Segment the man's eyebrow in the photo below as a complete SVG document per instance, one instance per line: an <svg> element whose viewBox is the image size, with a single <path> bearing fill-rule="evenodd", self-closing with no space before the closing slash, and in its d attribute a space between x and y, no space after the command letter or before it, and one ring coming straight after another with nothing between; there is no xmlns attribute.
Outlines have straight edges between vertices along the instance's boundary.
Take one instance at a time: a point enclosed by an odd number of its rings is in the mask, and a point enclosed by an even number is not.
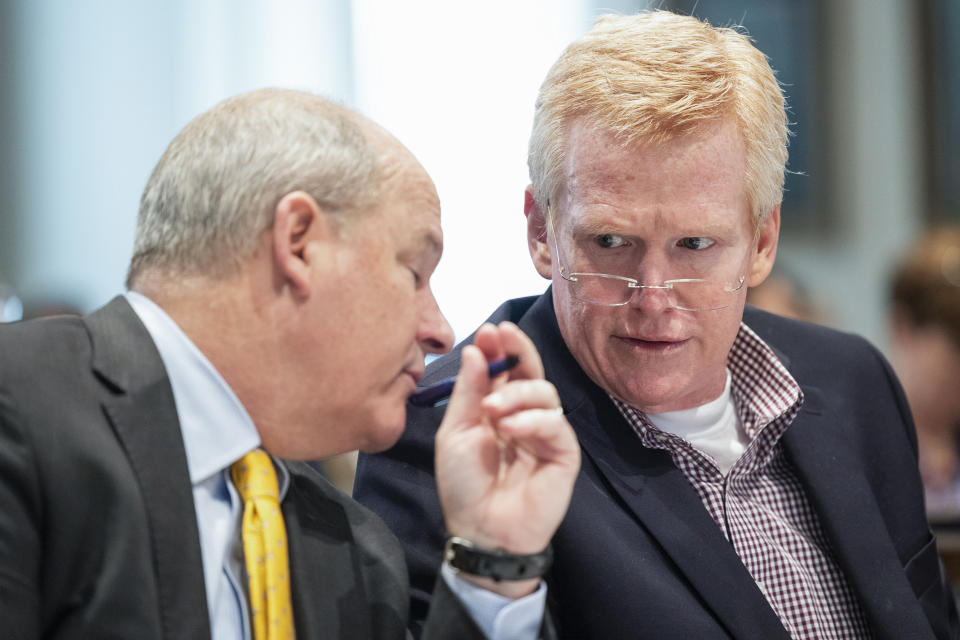
<svg viewBox="0 0 960 640"><path fill-rule="evenodd" d="M409 247L408 252L405 252L409 259L424 260L428 260L433 263L439 262L443 251L443 242L441 234L431 230L427 230L420 234Z"/></svg>
<svg viewBox="0 0 960 640"><path fill-rule="evenodd" d="M596 220L587 220L576 223L572 226L575 233L582 235L593 235L601 233L609 233L618 230L618 225L610 221L600 219Z"/></svg>
<svg viewBox="0 0 960 640"><path fill-rule="evenodd" d="M600 218L596 219L581 220L573 224L572 231L575 236L589 236L605 234L614 234L633 235L629 229L629 225L621 223L617 221Z"/></svg>
<svg viewBox="0 0 960 640"><path fill-rule="evenodd" d="M573 225L573 232L578 235L618 234L625 235L644 235L636 233L636 229L630 224L623 224L619 220L595 219L581 220ZM691 225L679 229L678 233L688 236L726 236L736 231L735 226L723 222L711 221L705 221L701 224Z"/></svg>

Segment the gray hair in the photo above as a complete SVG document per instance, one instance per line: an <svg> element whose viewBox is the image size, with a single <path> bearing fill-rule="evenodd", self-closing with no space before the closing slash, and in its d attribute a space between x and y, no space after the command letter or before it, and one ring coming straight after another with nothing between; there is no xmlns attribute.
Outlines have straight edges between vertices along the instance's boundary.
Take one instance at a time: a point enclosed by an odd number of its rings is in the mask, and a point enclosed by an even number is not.
<svg viewBox="0 0 960 640"><path fill-rule="evenodd" d="M168 275L204 274L217 275L232 271L251 255L262 232L271 227L277 202L285 195L298 189L310 194L327 213L351 212L376 203L381 179L378 158L363 130L361 118L346 108L319 97L295 91L269 89L243 94L223 101L190 122L169 145L150 176L141 199L132 257L126 283L130 288L144 270L156 270Z"/></svg>

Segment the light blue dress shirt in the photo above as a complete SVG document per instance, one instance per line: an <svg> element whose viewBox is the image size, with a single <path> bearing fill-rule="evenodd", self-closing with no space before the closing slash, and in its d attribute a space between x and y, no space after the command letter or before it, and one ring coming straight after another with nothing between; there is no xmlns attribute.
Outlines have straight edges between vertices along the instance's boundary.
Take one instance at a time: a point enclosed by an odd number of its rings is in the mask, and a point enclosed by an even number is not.
<svg viewBox="0 0 960 640"><path fill-rule="evenodd" d="M250 640L251 634L246 602L237 531L242 513L242 502L229 477L229 466L261 443L253 422L238 398L210 362L165 312L145 296L131 291L125 296L156 344L171 384L185 448L197 519L212 638L216 640ZM493 640L535 640L545 606L546 586L542 583L537 592L519 600L512 600L476 587L459 577L445 564L440 574L462 601L485 634ZM275 459L281 500L289 486L289 473Z"/></svg>

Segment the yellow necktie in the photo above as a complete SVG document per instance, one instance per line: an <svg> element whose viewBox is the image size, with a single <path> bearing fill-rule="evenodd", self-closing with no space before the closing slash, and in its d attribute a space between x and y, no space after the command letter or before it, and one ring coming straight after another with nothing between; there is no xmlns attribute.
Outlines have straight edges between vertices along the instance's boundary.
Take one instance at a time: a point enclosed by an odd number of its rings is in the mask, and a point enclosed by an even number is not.
<svg viewBox="0 0 960 640"><path fill-rule="evenodd" d="M288 551L284 524L279 504L279 494L276 476L270 457L261 449L255 449L232 465L231 471L234 484L244 500L242 527L243 547L249 582L249 600L252 614L254 640L292 640L294 636L288 565Z"/></svg>

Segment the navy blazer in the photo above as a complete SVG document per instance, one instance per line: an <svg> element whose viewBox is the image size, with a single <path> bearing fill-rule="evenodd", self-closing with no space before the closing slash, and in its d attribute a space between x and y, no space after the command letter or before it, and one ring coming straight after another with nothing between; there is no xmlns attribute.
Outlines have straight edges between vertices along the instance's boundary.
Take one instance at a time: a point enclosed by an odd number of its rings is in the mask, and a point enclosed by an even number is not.
<svg viewBox="0 0 960 640"><path fill-rule="evenodd" d="M645 448L608 397L579 367L561 338L549 290L542 296L507 301L488 320L516 322L532 339L542 355L547 378L558 388L565 412L580 441L584 456L569 511L554 537L555 563L548 576L549 600L560 638L606 640L623 638L680 639L729 638L775 640L789 635L696 493L665 451ZM847 579L859 600L875 637L892 640L954 638L960 635L954 604L924 512L914 427L902 390L884 358L863 339L818 326L792 321L748 307L743 320L773 349L802 388L806 401L782 442ZM405 546L412 586L411 613L415 621L424 617L445 532L433 478L433 437L444 412L442 408L409 409L407 430L396 447L380 455L360 457L354 497L380 514ZM460 345L450 354L430 364L425 384L458 372Z"/></svg>
<svg viewBox="0 0 960 640"><path fill-rule="evenodd" d="M0 636L6 640L127 638L141 640L205 640L211 636L192 490L173 396L163 364L146 329L124 298L119 298L89 317L52 319L0 326ZM389 639L406 637L408 575L398 541L375 515L332 487L304 463L285 462L292 479L282 507L289 543L293 608L297 638ZM484 636L442 580L428 636L482 640Z"/></svg>

